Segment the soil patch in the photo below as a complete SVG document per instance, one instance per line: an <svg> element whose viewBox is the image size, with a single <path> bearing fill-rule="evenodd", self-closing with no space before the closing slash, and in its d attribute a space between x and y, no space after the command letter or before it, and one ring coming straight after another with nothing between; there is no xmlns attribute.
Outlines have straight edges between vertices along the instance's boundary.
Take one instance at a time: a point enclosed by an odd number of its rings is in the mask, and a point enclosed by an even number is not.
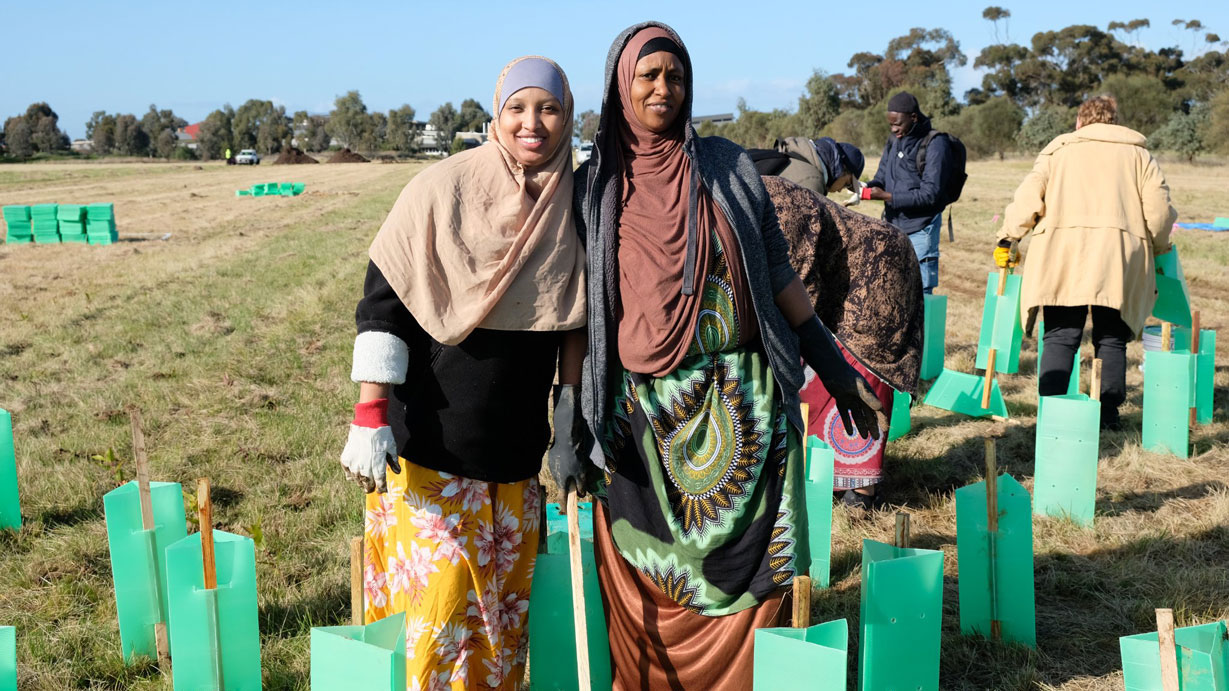
<svg viewBox="0 0 1229 691"><path fill-rule="evenodd" d="M366 158L346 148L335 153L328 161L330 163L352 163L369 162Z"/></svg>
<svg viewBox="0 0 1229 691"><path fill-rule="evenodd" d="M320 162L306 154L301 150L292 147L282 151L278 157L273 162L273 164L315 164Z"/></svg>

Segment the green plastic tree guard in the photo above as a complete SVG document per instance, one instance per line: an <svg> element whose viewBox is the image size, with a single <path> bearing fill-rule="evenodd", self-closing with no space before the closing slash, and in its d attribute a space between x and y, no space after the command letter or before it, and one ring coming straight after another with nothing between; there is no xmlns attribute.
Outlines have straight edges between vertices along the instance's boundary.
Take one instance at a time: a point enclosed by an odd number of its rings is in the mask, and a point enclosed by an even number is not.
<svg viewBox="0 0 1229 691"><path fill-rule="evenodd" d="M848 661L848 625L845 618L805 628L768 628L756 630L754 634L753 666L753 688L757 691L776 691L782 689L803 688L802 680L811 680L815 685L811 688L845 689Z"/></svg>
<svg viewBox="0 0 1229 691"><path fill-rule="evenodd" d="M218 587L211 590L204 589L200 533L193 533L167 548L167 573L170 617L169 636L173 661L173 682L176 690L260 691L261 687L260 651L254 545L250 538L214 529L213 533ZM217 671L219 665L222 673L219 681Z"/></svg>
<svg viewBox="0 0 1229 691"><path fill-rule="evenodd" d="M16 646L15 628L11 626L0 626L0 691L17 691Z"/></svg>
<svg viewBox="0 0 1229 691"><path fill-rule="evenodd" d="M16 468L15 447L10 412L0 408L0 530L9 529L17 530L22 527Z"/></svg>
<svg viewBox="0 0 1229 691"><path fill-rule="evenodd" d="M1036 647L1032 522L1029 493L1012 476L1003 473L997 480L998 526L994 535L989 530L986 481L981 481L956 490L959 608L962 633L991 637L991 620L999 621L1002 640Z"/></svg>
<svg viewBox="0 0 1229 691"><path fill-rule="evenodd" d="M405 613L401 612L364 626L313 627L310 636L310 683L312 691L348 691L355 689L378 691L405 691L407 670Z"/></svg>
<svg viewBox="0 0 1229 691"><path fill-rule="evenodd" d="M1079 525L1091 526L1094 518L1100 429L1100 402L1081 394L1040 397L1036 429L1034 491L1034 514L1068 518Z"/></svg>
<svg viewBox="0 0 1229 691"><path fill-rule="evenodd" d="M1159 319L1189 328L1192 324L1192 319L1189 292L1182 268L1176 245L1170 252L1156 257L1156 281L1157 299L1151 314Z"/></svg>
<svg viewBox="0 0 1229 691"><path fill-rule="evenodd" d="M127 663L132 663L136 655L157 659L154 625L159 622L168 622L167 548L187 536L182 488L179 483L150 482L150 491L154 522L154 530L143 530L138 485L136 481L131 481L104 495L104 508L123 656Z"/></svg>
<svg viewBox="0 0 1229 691"><path fill-rule="evenodd" d="M290 182L283 182L279 184L279 194L286 196L294 196L294 184Z"/></svg>
<svg viewBox="0 0 1229 691"><path fill-rule="evenodd" d="M300 183L293 183L293 194L297 196L298 195L303 193L305 189L305 183L298 182Z"/></svg>
<svg viewBox="0 0 1229 691"><path fill-rule="evenodd" d="M1066 394L1069 395L1079 394L1080 354L1078 348L1073 357L1073 361L1069 383ZM1044 350L1044 337L1045 329L1044 322L1039 322L1038 327L1038 332L1040 336L1037 340L1037 372L1038 386L1040 383L1041 367L1041 363Z"/></svg>
<svg viewBox="0 0 1229 691"><path fill-rule="evenodd" d="M1216 335L1216 330L1201 329L1199 339L1199 352L1196 365L1196 415L1198 424L1211 424L1213 417Z"/></svg>
<svg viewBox="0 0 1229 691"><path fill-rule="evenodd" d="M893 399L887 441L893 441L902 437L909 433L911 429L911 416L912 396L907 393L893 390Z"/></svg>
<svg viewBox="0 0 1229 691"><path fill-rule="evenodd" d="M1174 629L1180 689L1184 691L1229 691L1229 648L1226 644L1226 625L1222 622ZM1123 667L1125 691L1162 691L1158 632L1120 637L1120 649Z"/></svg>
<svg viewBox="0 0 1229 691"><path fill-rule="evenodd" d="M529 626L530 646L529 657L531 689L547 691L579 691L577 672L576 647L566 517L559 504L550 503L546 507L547 552L538 553L530 599ZM581 531L582 567L589 652L591 690L608 691L612 686L608 637L593 551L592 527L593 523L592 504L582 503L578 506Z"/></svg>
<svg viewBox="0 0 1229 691"><path fill-rule="evenodd" d="M1022 280L1018 275L1008 274L1003 296L996 296L999 276L996 271L989 274L983 311L975 369L986 369L991 348L996 350L995 370L1000 373L1014 374L1018 371L1023 332L1020 313L1020 296Z"/></svg>
<svg viewBox="0 0 1229 691"><path fill-rule="evenodd" d="M254 184L251 188L251 195L254 197L258 197L265 196L266 192L265 189L265 185L260 183Z"/></svg>
<svg viewBox="0 0 1229 691"><path fill-rule="evenodd" d="M830 582L831 548L835 452L826 442L815 436L808 436L806 446L806 475L804 486L807 510L810 560L809 575L816 587L827 588Z"/></svg>
<svg viewBox="0 0 1229 691"><path fill-rule="evenodd" d="M1006 418L1008 414L997 379L992 383L991 404L989 409L981 408L984 385L984 378L976 375L944 369L929 390L923 400L923 404L975 417L983 417L994 415Z"/></svg>
<svg viewBox="0 0 1229 691"><path fill-rule="evenodd" d="M1195 373L1196 357L1188 352L1171 352L1151 351L1145 353L1145 379L1144 383L1142 445L1148 451L1169 452L1181 458L1189 458L1189 409L1195 406Z"/></svg>
<svg viewBox="0 0 1229 691"><path fill-rule="evenodd" d="M940 375L944 368L945 356L945 339L947 296L943 295L924 295L924 333L922 359L920 374L921 380L930 380Z"/></svg>
<svg viewBox="0 0 1229 691"><path fill-rule="evenodd" d="M859 690L864 691L885 691L902 689L932 691L939 689L939 664L943 584L943 555L941 551L898 547L869 540L863 540L859 656Z"/></svg>

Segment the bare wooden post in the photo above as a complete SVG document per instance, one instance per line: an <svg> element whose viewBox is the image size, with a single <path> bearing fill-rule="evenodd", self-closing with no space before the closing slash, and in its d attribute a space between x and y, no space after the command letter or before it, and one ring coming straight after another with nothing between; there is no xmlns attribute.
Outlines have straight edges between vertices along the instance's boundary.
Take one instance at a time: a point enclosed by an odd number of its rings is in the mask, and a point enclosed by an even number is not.
<svg viewBox="0 0 1229 691"><path fill-rule="evenodd" d="M578 496L576 487L567 487L567 515L571 578L579 688L583 691L591 688L587 633L580 531L578 511Z"/></svg>
<svg viewBox="0 0 1229 691"><path fill-rule="evenodd" d="M1172 323L1163 320L1162 325L1162 340L1161 347L1162 351L1167 352L1172 351Z"/></svg>
<svg viewBox="0 0 1229 691"><path fill-rule="evenodd" d="M352 621L353 625L363 625L364 621L363 590L363 537L353 537L350 542L351 590L351 599Z"/></svg>
<svg viewBox="0 0 1229 691"><path fill-rule="evenodd" d="M793 627L798 628L806 628L810 626L810 619L812 584L810 577L805 575L796 575L793 582Z"/></svg>
<svg viewBox="0 0 1229 691"><path fill-rule="evenodd" d="M994 382L997 351L992 346L988 352L987 362L981 407L989 410L991 401L993 381ZM996 297L1004 296L1009 270L1007 266L999 267L999 278L996 291ZM1016 255L1016 241L1012 240L1009 252L1009 260Z"/></svg>
<svg viewBox="0 0 1229 691"><path fill-rule="evenodd" d="M1162 691L1179 691L1179 679L1177 663L1177 655L1174 630L1173 611L1167 608L1156 608Z"/></svg>
<svg viewBox="0 0 1229 691"><path fill-rule="evenodd" d="M1200 329L1201 327L1200 312L1197 310L1193 310L1192 316L1191 354L1197 357L1199 352ZM1197 408L1193 406L1190 410L1190 419L1189 426L1193 427L1197 426Z"/></svg>
<svg viewBox="0 0 1229 691"><path fill-rule="evenodd" d="M910 514L903 512L898 512L895 517L895 522L894 543L897 548L910 548Z"/></svg>
<svg viewBox="0 0 1229 691"><path fill-rule="evenodd" d="M128 410L130 421L142 524L144 530L153 531L155 527L152 505L149 464L146 450L141 413L137 407L131 405ZM159 606L158 611L161 620L154 624L155 644L160 670L164 672L169 671L169 645L166 626L166 615L161 598L160 585L155 582L155 587L158 591ZM158 576L157 545L151 557L156 581L160 580Z"/></svg>
<svg viewBox="0 0 1229 691"><path fill-rule="evenodd" d="M1102 360L1099 358L1094 358L1092 365L1091 377L1089 395L1090 399L1096 401L1100 401L1101 390Z"/></svg>
<svg viewBox="0 0 1229 691"><path fill-rule="evenodd" d="M996 444L993 438L984 439L986 472L985 484L987 497L988 538L990 602L990 631L992 640L1001 640L1001 621L998 617L997 589L996 582L997 548L997 539L999 512L998 508Z"/></svg>
<svg viewBox="0 0 1229 691"><path fill-rule="evenodd" d="M204 589L217 589L215 552L212 531L212 510L210 494L210 484L208 478L200 478L197 482L197 502L204 576Z"/></svg>

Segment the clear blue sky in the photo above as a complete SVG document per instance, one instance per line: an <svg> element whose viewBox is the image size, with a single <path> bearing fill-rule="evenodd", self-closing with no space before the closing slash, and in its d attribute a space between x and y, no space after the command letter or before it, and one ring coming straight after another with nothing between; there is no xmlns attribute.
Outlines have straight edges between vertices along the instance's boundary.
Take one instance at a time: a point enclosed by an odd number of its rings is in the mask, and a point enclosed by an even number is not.
<svg viewBox="0 0 1229 691"><path fill-rule="evenodd" d="M0 118L21 113L30 102L47 101L60 116L61 128L74 138L84 136L84 124L94 110L143 114L152 102L194 123L225 102L237 106L249 98L270 99L292 111L328 112L336 95L358 88L370 109L387 110L409 102L423 120L441 103L473 97L488 105L495 80L505 61L534 52L557 59L569 75L579 110L598 108L605 56L612 38L627 25L646 19L662 20L678 30L691 51L696 72L696 114L732 112L740 95L755 109L793 108L812 69L843 73L853 52L882 52L888 40L918 26L951 30L970 62L954 74L957 98L981 81L971 64L981 48L995 41L992 25L980 17L982 9L993 2L1011 10L1010 39L1026 44L1034 33L1083 22L1105 28L1110 21L1146 17L1153 23L1140 37L1149 48L1178 44L1189 53L1195 37L1170 25L1175 17L1200 19L1209 29L1229 38L1229 2L1169 4L1139 0L978 0L974 2L819 2L815 0L678 2L521 0L517 2L243 2L175 3L127 1L73 2L3 0L0 5L5 61L0 73Z"/></svg>

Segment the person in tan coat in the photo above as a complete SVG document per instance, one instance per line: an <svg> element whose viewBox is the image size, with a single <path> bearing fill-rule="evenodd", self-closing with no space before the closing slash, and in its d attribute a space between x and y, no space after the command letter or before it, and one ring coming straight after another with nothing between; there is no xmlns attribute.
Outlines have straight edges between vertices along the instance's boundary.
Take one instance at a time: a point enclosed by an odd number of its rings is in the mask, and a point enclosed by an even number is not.
<svg viewBox="0 0 1229 691"><path fill-rule="evenodd" d="M1156 300L1155 256L1170 251L1170 230L1177 217L1162 170L1145 147L1145 136L1117 123L1117 104L1113 97L1101 96L1087 100L1079 109L1075 132L1060 135L1044 148L1006 210L994 258L1000 267L1008 265L1010 243L1032 233L1022 284L1022 315L1030 332L1041 308L1045 329L1038 393L1044 395L1064 394L1090 306L1095 356L1103 360L1101 427L1120 429L1118 409L1125 399L1126 343L1139 336Z"/></svg>

